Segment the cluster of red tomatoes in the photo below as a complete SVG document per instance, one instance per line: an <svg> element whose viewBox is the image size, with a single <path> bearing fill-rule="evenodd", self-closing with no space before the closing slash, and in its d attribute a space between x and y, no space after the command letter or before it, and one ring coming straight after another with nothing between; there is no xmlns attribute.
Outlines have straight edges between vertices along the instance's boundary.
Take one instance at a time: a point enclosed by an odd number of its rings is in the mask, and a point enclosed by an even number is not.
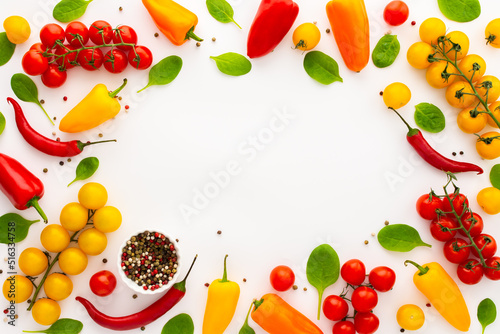
<svg viewBox="0 0 500 334"><path fill-rule="evenodd" d="M483 220L480 215L470 210L467 197L460 193L455 193L444 199L432 194L423 194L417 201L416 208L421 217L430 221L430 232L437 241L445 242L443 250L447 260L458 265L457 274L460 280L466 284L476 284L482 279L483 275L492 280L500 280L500 257L494 256L497 250L497 244L494 238L490 235L482 233L484 225ZM457 220L453 210L460 217L460 221ZM480 253L484 261L484 266L480 258Z"/></svg>
<svg viewBox="0 0 500 334"><path fill-rule="evenodd" d="M368 284L365 283L366 276L366 269L364 263L357 259L351 259L344 263L341 269L341 276L348 285L354 288L350 298L350 302L355 312L353 321L348 320L349 306L346 298L347 290L340 295L331 295L325 298L323 305L323 311L326 317L331 320L336 322L332 330L333 334L370 334L375 332L379 326L379 319L372 311L378 303L378 298L377 291L384 292L391 290L394 285L396 277L395 273L390 267L380 266L372 269L368 276Z"/></svg>
<svg viewBox="0 0 500 334"><path fill-rule="evenodd" d="M40 43L35 43L23 57L22 65L26 74L34 76L41 75L41 79L44 85L51 88L57 88L64 84L67 78L67 70L74 67L79 66L89 71L97 70L103 66L108 71L112 73L121 73L129 64L136 69L146 69L151 66L153 59L151 51L146 47L137 45L138 36L132 27L122 25L114 29L105 21L100 20L93 23L89 28L79 21L70 22L65 29L54 23L47 24L40 31Z"/></svg>

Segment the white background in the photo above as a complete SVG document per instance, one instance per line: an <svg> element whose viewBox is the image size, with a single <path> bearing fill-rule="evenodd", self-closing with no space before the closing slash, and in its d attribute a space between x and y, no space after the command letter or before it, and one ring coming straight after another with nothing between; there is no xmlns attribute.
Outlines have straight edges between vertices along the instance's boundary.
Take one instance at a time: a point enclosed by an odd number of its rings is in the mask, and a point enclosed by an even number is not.
<svg viewBox="0 0 500 334"><path fill-rule="evenodd" d="M458 183L485 221L485 232L500 237L499 217L487 215L479 209L475 197L480 189L489 186L488 174L495 161L482 161L474 150L475 136L461 133L455 124L456 110L447 105L443 90L435 90L425 83L425 72L410 68L405 58L407 48L418 40L418 26L426 17L437 16L444 20L449 31L462 30L469 35L472 53L480 54L488 62L487 74L500 75L499 50L485 45L483 28L499 13L500 5L494 0L482 0L482 14L476 21L464 24L448 21L439 11L436 1L407 0L411 17L401 27L390 27L383 21L382 14L387 1L367 1L372 47L387 32L397 33L402 53L391 67L379 70L371 63L360 73L353 73L345 67L332 35L324 33L329 26L324 7L327 2L298 0L300 13L291 31L273 53L252 61L253 69L248 75L236 78L221 74L209 57L231 51L246 55L246 37L260 1L232 0L235 19L243 28L217 22L209 14L203 0L179 2L199 15L199 24L194 32L206 39L199 48L192 40L179 47L173 45L162 35L155 39L156 27L140 1L94 1L80 20L88 25L101 18L114 25L127 24L136 29L140 43L153 50L156 62L169 55L179 55L184 61L183 69L176 80L168 86L152 87L140 94L134 93L147 83L147 72L129 68L122 74L114 75L102 70L91 73L71 68L66 85L57 89L44 88L39 77L34 78L47 111L59 120L99 82L114 90L126 76L130 81L122 94L122 106L129 105L130 109L97 129L74 135L61 133L51 125L35 104L21 103L29 121L37 131L50 137L53 130L64 140L91 140L116 138L118 142L86 148L83 154L60 166L60 158L47 156L28 145L16 129L13 112L5 97L13 96L10 86L11 75L22 71L21 58L31 45L39 41L38 32L44 24L54 21L50 13L57 1L41 0L1 1L0 21L13 14L27 18L32 28L31 39L18 47L12 60L0 69L0 109L7 119L7 128L0 138L0 151L17 159L45 183L46 192L40 203L52 223L58 223L59 212L66 203L76 201L81 182L65 187L73 178L77 164L84 157L97 156L101 166L91 180L105 185L109 194L108 204L118 207L124 216L122 227L108 237L108 247L103 254L90 258L86 272L72 278L75 287L71 296L60 303L63 317L77 318L84 323L83 333L110 333L95 324L74 297L83 295L108 314L117 315L133 313L152 303L157 298L142 296L133 301L132 292L122 281L111 296L104 298L95 297L88 288L88 279L98 270L107 269L118 273L115 261L120 244L139 228L160 229L180 240L183 274L196 253L199 257L188 283L186 296L176 307L146 329L148 333L159 333L163 325L173 316L183 312L192 315L197 333L201 333L207 290L204 284L222 276L223 255L228 254L228 277L241 285L239 306L227 333L238 333L252 300L272 291L268 277L271 269L282 263L294 269L299 290L280 294L291 304L313 320L316 316L317 292L306 280L305 265L310 252L319 244L328 243L336 249L342 263L352 258L362 259L368 269L387 264L397 272L397 280L393 291L379 294L379 303L374 311L381 320L379 333L399 333L395 316L398 306L413 302L424 309L427 319L419 333L453 333L457 332L438 315L412 283L414 269L403 265L405 258L424 263L438 260L457 282L456 266L447 262L442 254L442 244L433 240L428 230L428 222L421 219L414 210L417 197L433 188L439 193L446 180L445 174L423 163L405 140L406 128L396 116L385 108L378 91L393 81L404 81L412 91L412 101L400 111L413 124L414 105L423 102L435 103L447 116L446 129L438 135L424 134L434 147L448 157L454 152L464 151L454 158L479 164L486 172L481 176L470 173L458 176ZM316 21L323 35L318 48L338 61L344 82L325 86L316 83L302 69L303 53L292 49L291 33L300 23ZM413 225L433 247L417 249L407 254L386 252L372 235L382 228L385 220ZM236 160L239 171L204 207L187 219L180 212L183 205L193 206L196 192L211 186L211 173L219 173ZM500 305L499 283L485 279L476 286L460 285L472 317L471 334L480 332L476 311L478 303L488 296ZM26 311L24 302L18 309L19 318L15 329L2 322L0 331L11 333L40 328ZM27 247L41 247L38 236L45 225L39 223L32 226L28 238L18 245L17 254ZM289 113L291 119L281 131L270 134L269 127L276 113ZM0 213L16 212L5 196L0 196ZM339 294L345 285L340 278L324 295ZM332 323L323 316L318 324L326 334L331 332ZM37 213L32 209L18 213L29 219L38 219ZM252 138L260 136L259 150L251 148ZM6 261L0 262L2 282L6 276ZM498 321L486 331L493 334L500 330ZM251 326L259 333L265 332L250 319ZM1 245L0 252L6 255L6 246Z"/></svg>

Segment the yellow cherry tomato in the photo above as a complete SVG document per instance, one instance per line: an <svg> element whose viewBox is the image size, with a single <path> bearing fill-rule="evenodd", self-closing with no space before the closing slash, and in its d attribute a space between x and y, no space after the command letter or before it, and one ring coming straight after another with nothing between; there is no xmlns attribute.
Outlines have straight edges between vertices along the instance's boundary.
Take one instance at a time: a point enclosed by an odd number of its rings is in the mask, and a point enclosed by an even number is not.
<svg viewBox="0 0 500 334"><path fill-rule="evenodd" d="M56 224L50 224L45 227L42 231L40 237L41 242L43 247L49 252L58 253L65 249L69 245L70 241L70 236L67 230L60 225Z"/></svg>
<svg viewBox="0 0 500 334"><path fill-rule="evenodd" d="M402 306L398 309L396 317L398 323L403 329L408 330L417 330L422 327L425 321L425 317L424 313L421 308L416 305L412 304L407 304Z"/></svg>
<svg viewBox="0 0 500 334"><path fill-rule="evenodd" d="M490 75L485 75L478 80L475 85L477 92L485 102L489 104L497 100L500 96L500 81L497 77ZM486 100L486 94L488 95Z"/></svg>
<svg viewBox="0 0 500 334"><path fill-rule="evenodd" d="M488 44L496 48L500 48L500 18L497 18L488 23L485 30L485 37L487 41L487 45Z"/></svg>
<svg viewBox="0 0 500 334"><path fill-rule="evenodd" d="M433 62L427 69L426 74L426 79L429 85L434 88L439 89L446 87L450 85L455 81L457 75L452 75L458 73L458 72L453 65L449 64L445 61L441 61L437 62Z"/></svg>
<svg viewBox="0 0 500 334"><path fill-rule="evenodd" d="M462 59L458 65L458 67L463 74L469 79L472 79L472 83L478 80L485 74L486 68L486 63L482 57L478 55L474 54L469 54Z"/></svg>
<svg viewBox="0 0 500 334"><path fill-rule="evenodd" d="M86 268L88 263L88 259L86 254L78 248L71 247L66 249L60 254L58 263L60 268L65 274L70 275L78 275L83 272Z"/></svg>
<svg viewBox="0 0 500 334"><path fill-rule="evenodd" d="M66 229L70 231L78 231L84 228L88 221L88 214L89 216L88 210L82 204L75 202L66 204L61 211L60 218L60 222L62 226Z"/></svg>
<svg viewBox="0 0 500 334"><path fill-rule="evenodd" d="M449 86L446 91L446 99L451 106L462 109L469 107L472 103L476 101L476 97L473 93L473 90L469 83L464 81L456 81Z"/></svg>
<svg viewBox="0 0 500 334"><path fill-rule="evenodd" d="M500 190L496 188L492 187L488 187L483 189L478 193L477 197L477 201L479 205L487 214L494 215L500 213Z"/></svg>
<svg viewBox="0 0 500 334"><path fill-rule="evenodd" d="M38 248L31 247L25 249L20 255L18 259L19 267L24 274L28 276L37 276L44 272L48 266L48 259L45 253L44 253Z"/></svg>
<svg viewBox="0 0 500 334"><path fill-rule="evenodd" d="M423 42L416 42L410 46L407 52L407 60L409 64L413 67L417 69L424 69L428 68L431 64L428 60L429 55L433 55L435 51L433 47L427 43Z"/></svg>
<svg viewBox="0 0 500 334"><path fill-rule="evenodd" d="M70 278L63 274L57 273L53 273L48 275L43 286L44 287L44 291L47 297L56 301L59 301L67 298L72 292L73 288L73 284Z"/></svg>
<svg viewBox="0 0 500 334"><path fill-rule="evenodd" d="M497 120L500 121L500 101L496 101L488 106L490 111ZM488 124L493 127L498 128L498 126L490 115L488 115L487 120Z"/></svg>
<svg viewBox="0 0 500 334"><path fill-rule="evenodd" d="M85 208L95 210L102 208L106 204L108 196L107 192L104 186L98 183L90 182L82 186L78 194L78 200Z"/></svg>
<svg viewBox="0 0 500 334"><path fill-rule="evenodd" d="M97 210L94 215L93 219L94 227L98 230L104 233L108 233L116 231L120 226L122 222L122 216L120 211L116 207L110 206L106 206Z"/></svg>
<svg viewBox="0 0 500 334"><path fill-rule="evenodd" d="M411 92L409 88L404 84L400 82L396 82L389 85L384 89L383 94L383 100L387 107L391 108L396 109L400 108L404 106L410 101L411 97Z"/></svg>
<svg viewBox="0 0 500 334"><path fill-rule="evenodd" d="M3 294L7 301L17 303L21 303L29 299L33 291L33 285L31 281L27 277L20 275L12 275L14 276L7 277L3 285Z"/></svg>
<svg viewBox="0 0 500 334"><path fill-rule="evenodd" d="M59 319L61 313L61 309L59 305L56 301L47 298L43 298L35 302L32 309L32 316L35 321L39 324L45 326L50 326Z"/></svg>
<svg viewBox="0 0 500 334"><path fill-rule="evenodd" d="M80 248L85 254L93 256L101 254L105 249L107 245L107 238L105 234L101 232L94 228L90 228L82 232L78 238L78 244Z"/></svg>
<svg viewBox="0 0 500 334"><path fill-rule="evenodd" d="M22 17L18 16L11 16L6 18L3 24L4 30L5 28L6 35L9 41L14 44L19 44L23 43L28 40L31 32L30 26L27 20Z"/></svg>
<svg viewBox="0 0 500 334"><path fill-rule="evenodd" d="M500 157L500 133L493 131L482 134L477 140L476 143L476 149L478 153L482 158L490 160Z"/></svg>
<svg viewBox="0 0 500 334"><path fill-rule="evenodd" d="M446 32L446 26L444 22L438 18L433 17L429 18L422 22L419 29L419 35L421 40L431 45L437 45L439 36L445 36Z"/></svg>
<svg viewBox="0 0 500 334"><path fill-rule="evenodd" d="M305 51L310 50L317 46L320 40L321 36L320 30L315 24L311 23L303 23L294 30L292 38L295 48L301 50Z"/></svg>
<svg viewBox="0 0 500 334"><path fill-rule="evenodd" d="M468 36L464 33L460 31L454 31L447 34L446 36L448 40L445 41L445 51L448 57L452 60L459 60L463 58L467 55L469 48L469 44L470 44ZM460 51L453 49L454 44L458 44L457 48L461 50Z"/></svg>
<svg viewBox="0 0 500 334"><path fill-rule="evenodd" d="M458 115L457 118L457 124L460 129L464 132L470 134L477 133L483 130L487 123L487 114L483 113L476 113L479 111L484 111L484 108L478 107L476 112L475 107L464 108Z"/></svg>

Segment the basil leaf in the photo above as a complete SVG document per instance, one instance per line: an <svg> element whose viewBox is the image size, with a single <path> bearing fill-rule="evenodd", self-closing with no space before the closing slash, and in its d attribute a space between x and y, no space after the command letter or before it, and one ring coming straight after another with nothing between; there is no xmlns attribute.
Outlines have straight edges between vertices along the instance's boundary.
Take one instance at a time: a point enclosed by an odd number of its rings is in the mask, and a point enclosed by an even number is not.
<svg viewBox="0 0 500 334"><path fill-rule="evenodd" d="M490 181L494 188L500 189L500 164L497 164L492 167L492 168L489 175Z"/></svg>
<svg viewBox="0 0 500 334"><path fill-rule="evenodd" d="M89 1L81 0L62 0L53 8L53 17L57 20L61 22L66 23L73 21L79 18L84 15L86 10L88 6L93 0L87 0Z"/></svg>
<svg viewBox="0 0 500 334"><path fill-rule="evenodd" d="M6 120L3 114L0 111L0 135L2 134L5 128L6 124Z"/></svg>
<svg viewBox="0 0 500 334"><path fill-rule="evenodd" d="M83 328L82 322L73 319L65 318L61 318L55 322L48 328L44 330L34 331L28 331L24 330L23 332L28 333L37 333L60 334L77 334L81 332Z"/></svg>
<svg viewBox="0 0 500 334"><path fill-rule="evenodd" d="M97 170L99 166L99 160L95 157L89 157L82 160L81 160L76 169L76 176L74 180L68 184L68 187L75 182L80 180L84 180L90 178Z"/></svg>
<svg viewBox="0 0 500 334"><path fill-rule="evenodd" d="M38 90L36 85L31 78L26 75L22 73L17 73L12 76L11 81L11 87L16 96L21 100L25 102L31 102L37 104L43 111L53 126L54 124L52 120L43 107L39 101L38 96Z"/></svg>
<svg viewBox="0 0 500 334"><path fill-rule="evenodd" d="M9 41L5 32L1 32L0 35L0 66L4 65L10 60L14 53L16 46L16 45Z"/></svg>
<svg viewBox="0 0 500 334"><path fill-rule="evenodd" d="M377 238L382 247L390 251L402 252L406 252L410 251L416 247L421 246L432 247L432 246L422 241L419 234L417 230L412 227L408 225L402 224L395 224L386 226L379 231Z"/></svg>
<svg viewBox="0 0 500 334"><path fill-rule="evenodd" d="M251 312L252 308L254 304L252 303L248 312L244 323L238 334L255 334L255 331L249 326L248 321L249 316Z"/></svg>
<svg viewBox="0 0 500 334"><path fill-rule="evenodd" d="M322 84L328 85L336 81L344 82L343 81L339 74L339 68L337 62L332 58L324 53L320 51L312 51L307 53L304 59L303 65L305 70L310 77Z"/></svg>
<svg viewBox="0 0 500 334"><path fill-rule="evenodd" d="M28 234L29 229L31 225L40 221L38 220L30 221L17 214L13 213L9 213L0 217L0 243L6 244L19 242L25 239Z"/></svg>
<svg viewBox="0 0 500 334"><path fill-rule="evenodd" d="M322 296L325 289L336 282L338 280L340 271L340 264L338 255L330 245L326 244L322 244L313 250L309 257L306 268L306 275L310 284L318 290L319 297L318 310L318 320L320 319Z"/></svg>
<svg viewBox="0 0 500 334"><path fill-rule="evenodd" d="M387 34L382 37L377 44L374 49L372 53L372 59L375 66L379 68L384 68L389 66L393 64L398 55L400 51L400 44L398 40L396 35Z"/></svg>
<svg viewBox="0 0 500 334"><path fill-rule="evenodd" d="M230 52L223 54L217 56L211 56L210 58L214 60L218 68L222 73L233 76L239 76L244 75L250 72L252 68L251 62L245 57L237 53Z"/></svg>
<svg viewBox="0 0 500 334"><path fill-rule="evenodd" d="M207 0L206 5L209 12L213 18L222 23L228 23L232 22L236 24L240 29L242 29L240 25L235 21L233 17L234 13L232 6L225 0Z"/></svg>
<svg viewBox="0 0 500 334"><path fill-rule="evenodd" d="M194 334L194 324L191 317L187 314L183 313L174 317L167 322L162 329L161 334Z"/></svg>
<svg viewBox="0 0 500 334"><path fill-rule="evenodd" d="M446 122L445 117L441 110L436 106L432 104L428 103L421 103L415 106L415 112L414 116L416 124L422 129L429 132L433 133L437 133L442 131L445 127Z"/></svg>
<svg viewBox="0 0 500 334"><path fill-rule="evenodd" d="M153 85L164 85L168 84L174 80L177 76L181 70L183 63L181 58L177 56L173 55L163 59L158 63L152 67L149 73L149 82L145 87L138 91L138 93L144 90Z"/></svg>
<svg viewBox="0 0 500 334"><path fill-rule="evenodd" d="M460 22L468 22L473 20L479 17L481 13L481 6L479 0L438 0L439 9L443 14L444 16L453 21Z"/></svg>
<svg viewBox="0 0 500 334"><path fill-rule="evenodd" d="M482 333L484 334L485 328L496 320L497 312L495 303L491 300L491 299L487 298L480 302L478 306L477 313L477 317L482 326Z"/></svg>

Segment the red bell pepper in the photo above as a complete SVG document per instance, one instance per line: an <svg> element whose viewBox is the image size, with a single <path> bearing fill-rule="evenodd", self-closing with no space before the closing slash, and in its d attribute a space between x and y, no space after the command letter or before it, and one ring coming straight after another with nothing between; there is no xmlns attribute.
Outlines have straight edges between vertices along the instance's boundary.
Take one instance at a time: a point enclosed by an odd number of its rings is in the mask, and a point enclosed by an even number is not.
<svg viewBox="0 0 500 334"><path fill-rule="evenodd" d="M262 0L249 32L247 43L247 53L248 57L253 58L261 57L273 51L276 46L281 42L292 26L298 14L299 10L298 5L291 0Z"/></svg>
<svg viewBox="0 0 500 334"><path fill-rule="evenodd" d="M46 223L48 221L45 214L38 204L38 200L41 199L44 193L44 188L43 183L20 163L16 160L4 154L0 153L0 189L18 210L24 210L30 207L34 207Z"/></svg>

